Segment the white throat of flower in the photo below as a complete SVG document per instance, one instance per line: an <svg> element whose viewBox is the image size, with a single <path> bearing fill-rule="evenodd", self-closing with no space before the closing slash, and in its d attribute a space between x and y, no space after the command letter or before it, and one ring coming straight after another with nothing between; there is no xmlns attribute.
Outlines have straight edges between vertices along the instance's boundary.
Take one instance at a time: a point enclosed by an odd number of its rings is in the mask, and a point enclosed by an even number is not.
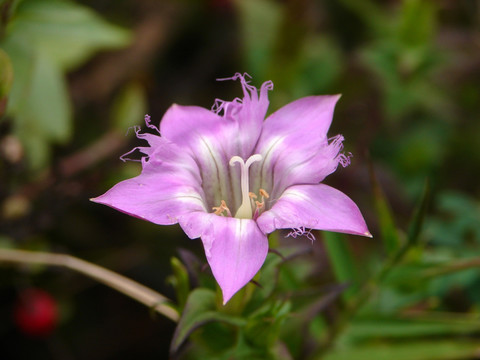
<svg viewBox="0 0 480 360"><path fill-rule="evenodd" d="M229 162L230 166L233 166L237 163L239 163L241 168L241 184L242 202L235 214L235 218L252 219L252 210L251 199L249 189L249 167L255 162L260 161L264 158L259 154L254 154L245 161L239 156L233 156Z"/></svg>

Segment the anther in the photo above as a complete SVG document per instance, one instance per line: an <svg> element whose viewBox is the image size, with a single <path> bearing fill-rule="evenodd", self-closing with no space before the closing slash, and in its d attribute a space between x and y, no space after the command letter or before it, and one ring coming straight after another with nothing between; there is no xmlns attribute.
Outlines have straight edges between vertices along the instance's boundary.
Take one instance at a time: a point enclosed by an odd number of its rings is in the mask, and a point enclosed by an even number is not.
<svg viewBox="0 0 480 360"><path fill-rule="evenodd" d="M226 202L223 200L221 200L221 202L220 206L216 207L213 207L212 210L214 210L214 214L219 215L223 215L224 210L227 214L227 215L231 217L231 213L228 207L226 206Z"/></svg>
<svg viewBox="0 0 480 360"><path fill-rule="evenodd" d="M259 189L259 192L261 196L268 199L270 197L268 193L263 189Z"/></svg>

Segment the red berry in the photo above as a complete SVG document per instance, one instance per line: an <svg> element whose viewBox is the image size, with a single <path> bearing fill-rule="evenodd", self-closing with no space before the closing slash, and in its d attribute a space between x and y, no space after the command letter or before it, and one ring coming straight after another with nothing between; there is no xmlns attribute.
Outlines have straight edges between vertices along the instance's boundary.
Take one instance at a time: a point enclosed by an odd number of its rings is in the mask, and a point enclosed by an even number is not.
<svg viewBox="0 0 480 360"><path fill-rule="evenodd" d="M19 296L15 305L13 314L16 325L25 334L36 337L44 337L49 335L56 327L58 319L58 309L57 304L50 294L43 290L34 288L30 288L22 291Z"/></svg>

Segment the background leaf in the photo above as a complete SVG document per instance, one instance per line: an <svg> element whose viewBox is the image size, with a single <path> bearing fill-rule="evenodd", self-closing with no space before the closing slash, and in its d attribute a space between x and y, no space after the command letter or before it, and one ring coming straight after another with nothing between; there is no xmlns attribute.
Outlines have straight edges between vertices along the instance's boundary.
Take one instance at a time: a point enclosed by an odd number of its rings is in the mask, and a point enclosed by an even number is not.
<svg viewBox="0 0 480 360"><path fill-rule="evenodd" d="M15 13L8 25L5 38L0 40L0 46L12 59L14 78L12 90L6 113L11 116L14 122L14 133L22 141L32 168L37 170L45 166L50 158L50 143L64 143L70 139L72 132L72 108L64 73L83 62L100 49L115 48L127 45L130 37L128 32L106 22L88 8L66 0L23 0L15 9Z"/></svg>
<svg viewBox="0 0 480 360"><path fill-rule="evenodd" d="M329 355L325 356L325 360L337 360L350 359L363 360L380 359L401 360L441 360L462 359L475 358L479 350L479 346L477 342L461 341L442 341L434 340L432 341L412 341L407 343L367 345L350 348L342 351L341 349Z"/></svg>
<svg viewBox="0 0 480 360"><path fill-rule="evenodd" d="M17 10L16 16L10 25L8 32L26 38L29 42L42 51L63 70L72 69L86 60L99 50L122 47L128 44L130 39L129 32L119 27L109 24L88 8L67 0L23 0Z"/></svg>
<svg viewBox="0 0 480 360"><path fill-rule="evenodd" d="M221 313L216 310L216 296L215 292L204 288L198 288L191 292L189 297L187 300L183 313L175 331L171 344L171 352L175 353L186 340L191 333L200 327L210 322L225 322L236 326L245 325L245 320L234 317Z"/></svg>
<svg viewBox="0 0 480 360"><path fill-rule="evenodd" d="M143 87L137 83L133 82L126 85L117 96L112 107L112 117L114 121L114 126L120 133L124 133L129 129L135 126L141 125L144 121L144 117L147 112L147 104L146 95Z"/></svg>

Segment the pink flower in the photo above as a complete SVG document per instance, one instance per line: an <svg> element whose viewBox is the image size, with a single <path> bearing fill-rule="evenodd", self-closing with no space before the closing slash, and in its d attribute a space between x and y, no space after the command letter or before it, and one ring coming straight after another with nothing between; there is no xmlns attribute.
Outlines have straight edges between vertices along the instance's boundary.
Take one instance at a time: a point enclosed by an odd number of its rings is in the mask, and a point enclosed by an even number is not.
<svg viewBox="0 0 480 360"><path fill-rule="evenodd" d="M214 276L223 291L224 304L256 274L264 262L268 251L267 235L277 229L293 229L297 236L299 229L315 229L371 236L356 204L342 192L321 183L325 177L335 171L339 163L345 167L350 159L341 153L343 137L326 138L339 95L305 97L288 104L265 119L268 106L268 91L273 88L272 82L264 82L259 91L246 80L245 76L237 73L231 80L240 80L243 90L243 99L235 99L231 102L217 100L213 111L199 107L172 105L164 116L158 129L150 123L150 117L146 116L147 127L156 129L161 136L137 132L138 137L147 141L150 146L137 148L145 155L142 159L142 173L137 177L120 182L103 195L92 200L134 216L162 225L179 224L189 237L202 239L207 259Z"/></svg>

